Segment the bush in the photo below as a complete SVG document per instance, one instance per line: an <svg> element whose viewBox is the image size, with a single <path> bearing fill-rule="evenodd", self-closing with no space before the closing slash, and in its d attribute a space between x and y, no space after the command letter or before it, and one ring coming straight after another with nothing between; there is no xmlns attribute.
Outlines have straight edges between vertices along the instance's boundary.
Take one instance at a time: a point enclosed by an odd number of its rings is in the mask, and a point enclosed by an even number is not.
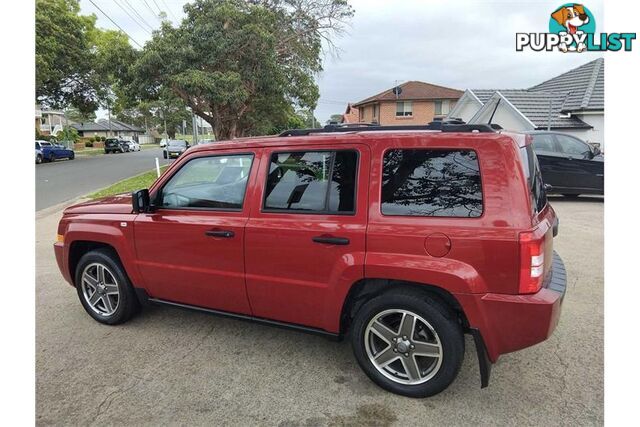
<svg viewBox="0 0 640 427"><path fill-rule="evenodd" d="M85 147L88 148L92 148L93 146L93 141L90 140L85 142Z"/></svg>
<svg viewBox="0 0 640 427"><path fill-rule="evenodd" d="M96 138L92 137L89 138L89 143L91 143L95 142Z"/></svg>
<svg viewBox="0 0 640 427"><path fill-rule="evenodd" d="M100 137L100 139L102 142L106 141L106 137L105 136L101 136L103 137Z"/></svg>

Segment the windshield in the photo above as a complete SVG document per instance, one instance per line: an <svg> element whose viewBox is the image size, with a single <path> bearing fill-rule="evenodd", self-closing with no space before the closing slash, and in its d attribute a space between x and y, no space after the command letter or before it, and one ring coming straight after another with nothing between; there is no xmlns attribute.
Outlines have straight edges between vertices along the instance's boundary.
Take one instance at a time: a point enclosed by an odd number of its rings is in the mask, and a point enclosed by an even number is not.
<svg viewBox="0 0 640 427"><path fill-rule="evenodd" d="M184 147L186 146L186 142L185 141L177 140L173 140L169 142L169 146L174 147Z"/></svg>

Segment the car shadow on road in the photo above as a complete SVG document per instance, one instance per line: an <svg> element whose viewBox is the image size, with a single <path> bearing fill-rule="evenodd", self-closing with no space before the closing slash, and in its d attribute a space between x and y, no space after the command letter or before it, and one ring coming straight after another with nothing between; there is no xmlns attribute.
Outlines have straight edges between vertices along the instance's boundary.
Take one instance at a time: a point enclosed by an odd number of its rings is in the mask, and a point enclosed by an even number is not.
<svg viewBox="0 0 640 427"><path fill-rule="evenodd" d="M583 203L587 202L604 203L604 196L592 195L587 195L581 196L574 198L558 195L549 195L547 197L549 201L554 203L561 202L578 202Z"/></svg>

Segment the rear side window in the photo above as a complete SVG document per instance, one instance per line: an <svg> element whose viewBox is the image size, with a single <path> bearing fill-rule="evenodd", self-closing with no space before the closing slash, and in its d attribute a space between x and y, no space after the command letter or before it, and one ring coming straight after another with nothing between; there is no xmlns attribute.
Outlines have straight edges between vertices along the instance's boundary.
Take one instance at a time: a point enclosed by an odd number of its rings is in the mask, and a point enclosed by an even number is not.
<svg viewBox="0 0 640 427"><path fill-rule="evenodd" d="M531 200L532 209L534 214L540 212L545 206L547 202L546 193L537 157L531 145L528 145L520 149L524 172L527 179Z"/></svg>
<svg viewBox="0 0 640 427"><path fill-rule="evenodd" d="M355 190L357 166L357 151L316 151L276 153L272 153L265 191L264 210L308 213L335 213L346 214L355 212Z"/></svg>
<svg viewBox="0 0 640 427"><path fill-rule="evenodd" d="M383 214L388 215L451 217L478 217L482 215L483 205L482 188L478 161L476 153L470 150L455 150L397 149L386 152L383 162L382 202L381 209Z"/></svg>

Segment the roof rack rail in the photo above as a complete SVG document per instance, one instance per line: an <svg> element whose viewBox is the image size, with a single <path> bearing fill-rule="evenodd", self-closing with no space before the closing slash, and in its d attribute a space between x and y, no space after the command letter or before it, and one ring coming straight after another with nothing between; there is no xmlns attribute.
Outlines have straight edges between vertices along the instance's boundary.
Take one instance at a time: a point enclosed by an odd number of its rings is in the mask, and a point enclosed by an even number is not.
<svg viewBox="0 0 640 427"><path fill-rule="evenodd" d="M438 130L442 132L495 132L502 129L499 125L493 124L467 124L460 119L452 119L448 120L439 120L433 121L426 125L380 125L373 123L330 124L321 128L303 129L296 129L286 130L278 135L282 137L291 136L304 136L317 133L351 132L355 132L364 130L369 131L392 131L415 130Z"/></svg>

